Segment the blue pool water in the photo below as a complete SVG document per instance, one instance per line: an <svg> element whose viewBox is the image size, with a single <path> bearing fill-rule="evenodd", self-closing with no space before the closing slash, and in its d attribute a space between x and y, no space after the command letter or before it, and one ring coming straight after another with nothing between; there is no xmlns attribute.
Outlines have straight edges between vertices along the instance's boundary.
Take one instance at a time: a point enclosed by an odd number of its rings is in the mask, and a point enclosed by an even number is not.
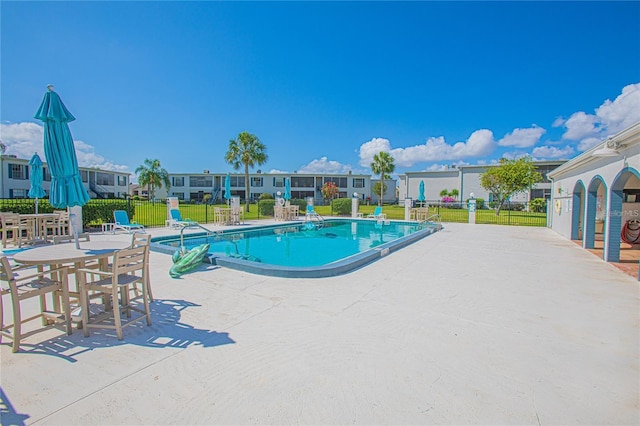
<svg viewBox="0 0 640 426"><path fill-rule="evenodd" d="M325 221L323 226L317 229L304 222L300 223L221 232L214 235L197 234L184 237L184 246L189 249L204 243L210 243L209 258L213 264L265 275L289 277L317 277L337 275L350 271L385 255L392 251L433 233L439 229L439 224L420 224L413 222L337 219ZM152 246L155 250L171 253L180 247L180 236L153 238Z"/></svg>

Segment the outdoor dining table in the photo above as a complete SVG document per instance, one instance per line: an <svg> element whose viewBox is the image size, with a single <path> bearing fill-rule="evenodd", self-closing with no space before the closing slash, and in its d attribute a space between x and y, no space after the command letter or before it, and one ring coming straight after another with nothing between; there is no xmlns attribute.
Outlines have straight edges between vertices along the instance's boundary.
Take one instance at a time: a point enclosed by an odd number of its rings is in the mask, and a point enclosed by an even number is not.
<svg viewBox="0 0 640 426"><path fill-rule="evenodd" d="M103 268L108 262L108 258L118 250L129 247L131 243L129 241L105 240L100 241L91 241L81 242L78 249L75 243L68 243L42 246L17 253L13 256L14 261L21 264L38 266L38 269L48 265L53 269L59 266L73 264L75 270L85 267L87 261L98 260ZM84 279L84 274L75 274L76 284L79 289L79 280ZM59 300L54 299L54 306L59 309ZM76 294L79 292L69 289L71 294Z"/></svg>
<svg viewBox="0 0 640 426"><path fill-rule="evenodd" d="M289 205L284 207L284 220L295 220L298 218L299 214L299 206L297 205Z"/></svg>
<svg viewBox="0 0 640 426"><path fill-rule="evenodd" d="M427 220L429 211L428 208L424 207L422 208L417 208L411 209L411 218L412 220L423 221Z"/></svg>
<svg viewBox="0 0 640 426"><path fill-rule="evenodd" d="M48 221L56 219L59 215L56 213L40 213L38 214L20 214L19 216L21 220L23 219L31 223L32 233L34 240L42 239L46 241L47 237L46 232L46 229L44 229L44 224ZM45 232L45 235L38 235L43 232Z"/></svg>

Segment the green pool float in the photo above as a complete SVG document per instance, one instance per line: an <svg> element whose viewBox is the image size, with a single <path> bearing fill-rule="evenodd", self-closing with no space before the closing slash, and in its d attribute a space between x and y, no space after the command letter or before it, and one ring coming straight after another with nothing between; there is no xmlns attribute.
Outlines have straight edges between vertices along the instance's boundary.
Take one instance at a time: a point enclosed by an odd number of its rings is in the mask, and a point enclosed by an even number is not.
<svg viewBox="0 0 640 426"><path fill-rule="evenodd" d="M187 251L184 247L175 251L172 257L174 264L170 269L169 273L172 278L177 278L181 275L200 265L202 262L209 249L209 244L202 244Z"/></svg>

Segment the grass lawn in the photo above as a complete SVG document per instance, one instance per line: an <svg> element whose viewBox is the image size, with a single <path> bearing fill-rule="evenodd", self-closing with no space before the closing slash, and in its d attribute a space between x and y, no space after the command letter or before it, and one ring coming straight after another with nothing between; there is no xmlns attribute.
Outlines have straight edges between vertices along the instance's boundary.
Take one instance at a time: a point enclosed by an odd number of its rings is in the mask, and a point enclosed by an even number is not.
<svg viewBox="0 0 640 426"><path fill-rule="evenodd" d="M495 216L495 210L483 210L476 211L476 223L487 224L496 224L530 226L546 226L546 214L518 211L510 211L502 210L499 216ZM166 205L162 203L153 203L136 201L136 206L134 220L146 226L164 226L166 218ZM214 207L227 207L223 204L216 205L190 204L180 204L181 215L184 220L189 219L204 224L213 222ZM442 222L468 222L468 211L464 209L448 208L443 207L437 208L430 208L430 214L439 213ZM384 205L383 210L388 219L404 220L405 214L405 206L395 205ZM245 220L254 220L272 218L272 216L258 215L258 204L251 204L249 212L244 213ZM315 210L322 216L331 216L331 206L315 206ZM376 205L359 205L359 212L366 216L374 211Z"/></svg>

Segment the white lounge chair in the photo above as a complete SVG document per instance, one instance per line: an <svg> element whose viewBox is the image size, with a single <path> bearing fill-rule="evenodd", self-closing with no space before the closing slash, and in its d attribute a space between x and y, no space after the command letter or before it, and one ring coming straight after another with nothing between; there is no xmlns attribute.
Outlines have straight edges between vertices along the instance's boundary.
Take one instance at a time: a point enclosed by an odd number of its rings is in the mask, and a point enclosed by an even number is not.
<svg viewBox="0 0 640 426"><path fill-rule="evenodd" d="M188 219L182 219L179 209L171 209L170 212L169 226L173 228L189 227L198 226L198 222Z"/></svg>

